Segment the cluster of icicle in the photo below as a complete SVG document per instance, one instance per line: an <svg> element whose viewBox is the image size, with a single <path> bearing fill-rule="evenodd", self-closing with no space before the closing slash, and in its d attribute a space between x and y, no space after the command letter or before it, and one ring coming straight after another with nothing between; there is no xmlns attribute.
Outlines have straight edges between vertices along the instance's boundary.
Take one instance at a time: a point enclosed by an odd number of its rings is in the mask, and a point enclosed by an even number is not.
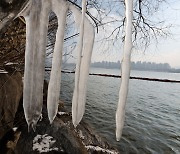
<svg viewBox="0 0 180 154"><path fill-rule="evenodd" d="M121 137L125 119L125 107L128 93L128 89L130 73L130 63L131 59L132 43L132 27L133 9L133 0L125 0L126 11L125 14L126 18L125 41L124 48L123 57L121 65L121 84L119 94L119 100L117 109L116 114L116 140L119 141Z"/></svg>
<svg viewBox="0 0 180 154"><path fill-rule="evenodd" d="M24 83L23 100L23 104L25 115L26 120L29 128L35 129L37 123L41 116L43 101L43 92L44 72L44 68L46 48L48 25L49 14L52 10L55 13L58 19L58 29L56 35L56 39L52 62L52 67L48 89L47 107L48 111L48 116L51 124L52 123L57 114L60 91L61 73L61 69L63 46L67 12L71 10L73 13L76 24L76 26L80 28L80 34L78 44L76 48L78 55L76 67L75 78L75 85L73 97L72 102L72 121L75 127L78 125L82 118L85 110L86 93L87 85L87 80L89 72L89 69L94 41L94 29L92 25L85 15L86 9L86 0L82 0L82 11L72 4L65 0L30 0L28 5L18 16L24 16L26 23L26 40L25 63ZM124 49L124 55L122 65L122 78L120 90L118 108L116 114L116 135L118 141L121 136L124 123L125 107L125 103L127 98L129 77L130 73L130 58L132 46L132 10L133 0L125 0L126 8L126 35Z"/></svg>
<svg viewBox="0 0 180 154"><path fill-rule="evenodd" d="M52 123L57 113L58 109L59 97L60 93L61 71L62 56L64 40L64 36L66 23L66 18L68 10L72 10L77 27L80 27L80 35L78 44L76 48L78 55L76 68L75 81L75 86L72 104L72 120L75 127L81 120L84 113L85 108L86 90L86 84L89 72L89 68L92 52L94 41L94 30L93 26L90 22L85 15L86 9L86 1L84 0L82 2L82 12L75 6L65 0L30 0L28 5L18 16L24 16L26 23L26 41L25 62L24 85L23 101L23 105L25 113L25 117L29 128L35 129L37 123L41 115L43 102L43 91L45 59L47 36L49 15L52 10L55 13L58 19L58 27L56 35L56 40L53 55L52 63L52 67L48 89L47 103L48 115L51 124Z"/></svg>

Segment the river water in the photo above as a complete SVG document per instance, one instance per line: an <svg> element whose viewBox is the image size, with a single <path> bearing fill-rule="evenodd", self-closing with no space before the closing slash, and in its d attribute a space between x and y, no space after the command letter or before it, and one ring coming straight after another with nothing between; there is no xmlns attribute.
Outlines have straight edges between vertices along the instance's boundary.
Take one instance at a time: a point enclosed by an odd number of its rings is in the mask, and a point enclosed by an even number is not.
<svg viewBox="0 0 180 154"><path fill-rule="evenodd" d="M115 115L118 99L118 95L120 84L120 79L114 78L94 76L90 76L88 82L88 87L86 107L86 111L83 118L90 123L93 128L100 134L106 138L109 142L119 150L121 154L126 153L138 153L169 154L173 153L180 154L180 84L176 83L166 83L137 80L130 80L129 91L126 109L125 125L123 130L123 134L120 142L116 142L115 135ZM74 83L74 74L63 74L62 76L61 97L68 109L71 110L71 102ZM137 71L132 71L130 76L147 77L166 79L180 80L180 74L172 73ZM90 73L102 73L119 75L121 71L114 69L104 69L92 68Z"/></svg>

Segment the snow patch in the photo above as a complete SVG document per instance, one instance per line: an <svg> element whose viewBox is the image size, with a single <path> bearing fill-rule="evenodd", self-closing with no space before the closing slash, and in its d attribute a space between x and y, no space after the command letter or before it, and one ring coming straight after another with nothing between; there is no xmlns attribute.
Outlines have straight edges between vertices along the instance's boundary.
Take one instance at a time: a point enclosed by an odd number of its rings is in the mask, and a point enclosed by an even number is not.
<svg viewBox="0 0 180 154"><path fill-rule="evenodd" d="M7 74L8 72L4 70L0 70L0 74Z"/></svg>
<svg viewBox="0 0 180 154"><path fill-rule="evenodd" d="M18 63L15 63L9 62L5 64L6 66L13 65L18 65Z"/></svg>
<svg viewBox="0 0 180 154"><path fill-rule="evenodd" d="M69 113L65 112L58 112L58 113L60 116L65 115L69 115Z"/></svg>
<svg viewBox="0 0 180 154"><path fill-rule="evenodd" d="M14 126L13 131L16 132L18 128L16 126L15 128Z"/></svg>
<svg viewBox="0 0 180 154"><path fill-rule="evenodd" d="M42 121L43 119L43 115L41 113L39 121Z"/></svg>
<svg viewBox="0 0 180 154"><path fill-rule="evenodd" d="M85 138L85 137L82 132L83 131L79 130L79 137L84 140Z"/></svg>
<svg viewBox="0 0 180 154"><path fill-rule="evenodd" d="M33 151L38 151L40 153L53 151L57 151L60 150L56 147L52 147L53 145L56 141L52 136L48 136L48 134L43 134L45 135L36 135L38 136L34 137L33 142Z"/></svg>
<svg viewBox="0 0 180 154"><path fill-rule="evenodd" d="M102 152L109 154L117 154L119 153L113 150L105 149L104 149L98 146L95 146L89 145L84 147L88 148L86 149L88 150L92 150Z"/></svg>

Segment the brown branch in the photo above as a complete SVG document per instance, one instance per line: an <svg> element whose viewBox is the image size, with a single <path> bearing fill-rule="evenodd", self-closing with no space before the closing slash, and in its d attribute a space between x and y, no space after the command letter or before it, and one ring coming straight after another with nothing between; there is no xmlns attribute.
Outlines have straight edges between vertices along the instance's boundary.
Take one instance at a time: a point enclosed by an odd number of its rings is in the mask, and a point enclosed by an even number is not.
<svg viewBox="0 0 180 154"><path fill-rule="evenodd" d="M97 32L98 34L98 25L99 21L93 16L92 16L90 12L86 11L87 15L92 19L96 26ZM82 10L82 8L74 2L70 1L72 0L66 0L68 1L72 4L74 5L81 10Z"/></svg>

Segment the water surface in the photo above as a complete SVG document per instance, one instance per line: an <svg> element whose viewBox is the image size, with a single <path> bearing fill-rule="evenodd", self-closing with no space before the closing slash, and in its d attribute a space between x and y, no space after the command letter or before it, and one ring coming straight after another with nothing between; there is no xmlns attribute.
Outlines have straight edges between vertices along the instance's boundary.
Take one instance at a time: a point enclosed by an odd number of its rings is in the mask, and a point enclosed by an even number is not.
<svg viewBox="0 0 180 154"><path fill-rule="evenodd" d="M145 153L162 154L166 153L169 154L173 153L180 154L180 84L176 83L169 83L135 80L130 80L129 94L126 106L126 115L125 124L122 137L120 142L116 142L115 135L115 115L118 99L118 95L120 84L120 79L116 78L112 78L95 76L90 76L88 82L88 87L86 107L86 111L84 117L94 128L97 132L103 136L122 153ZM74 75L67 74L63 74L61 93L61 99L64 100L66 106L71 110L71 102L74 83ZM151 72L141 71L132 71L131 76L145 77L165 79L180 80L180 74L174 73ZM102 69L92 68L91 73L102 73L119 75L121 71L114 69Z"/></svg>

